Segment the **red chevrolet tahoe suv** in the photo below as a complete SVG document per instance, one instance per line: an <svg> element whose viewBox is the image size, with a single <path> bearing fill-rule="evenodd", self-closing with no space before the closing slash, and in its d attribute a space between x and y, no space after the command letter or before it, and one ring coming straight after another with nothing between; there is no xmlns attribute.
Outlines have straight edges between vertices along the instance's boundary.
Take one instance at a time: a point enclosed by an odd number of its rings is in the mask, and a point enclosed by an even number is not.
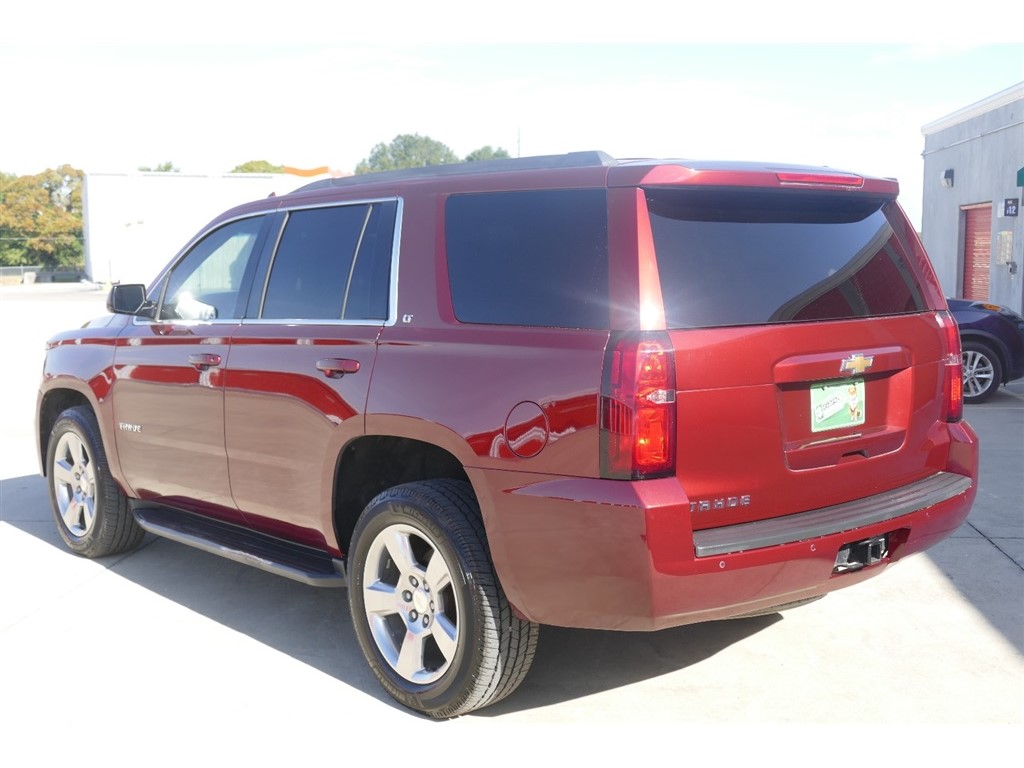
<svg viewBox="0 0 1024 768"><path fill-rule="evenodd" d="M126 551L151 532L320 587L346 586L357 638L371 668L394 699L433 717L449 717L497 702L521 684L535 653L539 624L641 631L780 610L875 576L896 560L934 545L964 521L977 490L977 438L963 419L959 336L921 244L897 203L897 182L816 168L662 160L614 160L599 152L443 166L324 181L227 211L201 231L150 285L115 285L107 304L113 314L50 339L38 401L39 454L59 531L71 549L90 558Z"/></svg>

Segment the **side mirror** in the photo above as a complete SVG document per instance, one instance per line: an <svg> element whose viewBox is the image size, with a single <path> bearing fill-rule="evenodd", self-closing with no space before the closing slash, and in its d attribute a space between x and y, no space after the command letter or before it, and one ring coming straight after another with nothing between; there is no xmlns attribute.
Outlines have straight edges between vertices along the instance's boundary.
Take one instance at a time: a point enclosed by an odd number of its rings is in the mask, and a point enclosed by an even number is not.
<svg viewBox="0 0 1024 768"><path fill-rule="evenodd" d="M135 315L146 305L146 287L141 284L117 284L112 287L107 300L107 309L110 313Z"/></svg>

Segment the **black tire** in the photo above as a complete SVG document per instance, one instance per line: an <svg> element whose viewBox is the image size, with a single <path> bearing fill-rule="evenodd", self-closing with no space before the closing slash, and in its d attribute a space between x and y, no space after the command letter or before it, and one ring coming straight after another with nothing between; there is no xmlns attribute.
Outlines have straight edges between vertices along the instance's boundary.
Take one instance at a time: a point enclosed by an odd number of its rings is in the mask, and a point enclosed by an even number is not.
<svg viewBox="0 0 1024 768"><path fill-rule="evenodd" d="M982 403L990 398L1003 382L1002 366L998 356L991 348L982 342L971 340L964 342L962 350L964 389L964 401L968 404Z"/></svg>
<svg viewBox="0 0 1024 768"><path fill-rule="evenodd" d="M495 703L513 692L523 680L533 660L540 626L515 617L495 576L479 509L469 484L453 480L432 480L396 486L378 495L367 506L354 529L349 558L349 604L359 645L371 668L389 694L401 704L435 718L454 717Z"/></svg>
<svg viewBox="0 0 1024 768"><path fill-rule="evenodd" d="M55 422L49 439L47 455L47 472L52 512L60 535L71 550L85 557L96 558L125 552L138 546L144 534L132 515L126 496L111 476L95 416L88 407L78 406L64 410Z"/></svg>

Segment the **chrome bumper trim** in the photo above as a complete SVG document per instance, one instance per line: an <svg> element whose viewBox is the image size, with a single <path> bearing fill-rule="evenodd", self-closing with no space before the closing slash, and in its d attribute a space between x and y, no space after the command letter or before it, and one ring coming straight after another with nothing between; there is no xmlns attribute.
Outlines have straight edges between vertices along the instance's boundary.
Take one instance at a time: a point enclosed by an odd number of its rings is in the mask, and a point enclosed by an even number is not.
<svg viewBox="0 0 1024 768"><path fill-rule="evenodd" d="M946 472L940 472L925 479L896 489L842 504L776 518L693 532L696 557L706 557L738 552L817 538L863 527L890 520L945 501L965 492L972 486L970 477Z"/></svg>

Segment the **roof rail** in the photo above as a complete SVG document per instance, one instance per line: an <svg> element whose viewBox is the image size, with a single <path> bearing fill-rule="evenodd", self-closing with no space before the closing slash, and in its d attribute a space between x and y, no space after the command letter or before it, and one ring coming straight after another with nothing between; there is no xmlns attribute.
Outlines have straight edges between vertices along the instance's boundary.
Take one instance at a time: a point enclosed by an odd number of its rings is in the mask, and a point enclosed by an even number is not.
<svg viewBox="0 0 1024 768"><path fill-rule="evenodd" d="M443 164L320 180L298 188L297 192L370 183L381 181L398 181L413 179L478 174L496 172L608 166L616 164L616 160L602 151L579 151L565 154Z"/></svg>

